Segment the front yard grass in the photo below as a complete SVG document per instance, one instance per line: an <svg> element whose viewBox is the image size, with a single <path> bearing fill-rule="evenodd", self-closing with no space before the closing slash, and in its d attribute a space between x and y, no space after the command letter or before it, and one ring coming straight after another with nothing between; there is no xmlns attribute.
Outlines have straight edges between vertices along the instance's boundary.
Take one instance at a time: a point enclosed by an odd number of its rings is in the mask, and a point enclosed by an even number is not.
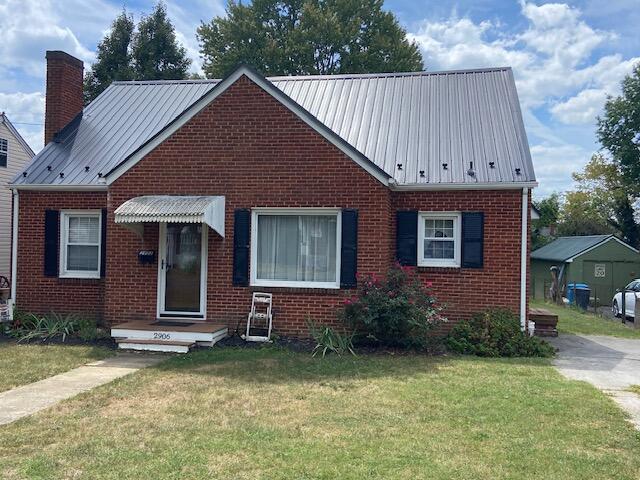
<svg viewBox="0 0 640 480"><path fill-rule="evenodd" d="M552 303L536 300L530 300L530 307L544 308L558 315L559 319L557 328L560 333L582 334L589 335L605 335L626 338L640 338L640 329L636 329L623 324L620 319L607 319L590 312L583 312L576 308L559 306Z"/></svg>
<svg viewBox="0 0 640 480"><path fill-rule="evenodd" d="M101 347L70 345L52 345L30 344L0 343L0 392L22 385L34 382L69 370L86 363L105 358L113 354L111 350Z"/></svg>
<svg viewBox="0 0 640 480"><path fill-rule="evenodd" d="M269 479L514 479L632 479L640 472L640 436L625 422L623 414L611 400L586 383L565 380L543 359L482 359L470 357L376 356L315 358L273 348L255 349L212 349L181 356L98 388L34 416L0 428L0 478L13 479L195 479L216 478Z"/></svg>

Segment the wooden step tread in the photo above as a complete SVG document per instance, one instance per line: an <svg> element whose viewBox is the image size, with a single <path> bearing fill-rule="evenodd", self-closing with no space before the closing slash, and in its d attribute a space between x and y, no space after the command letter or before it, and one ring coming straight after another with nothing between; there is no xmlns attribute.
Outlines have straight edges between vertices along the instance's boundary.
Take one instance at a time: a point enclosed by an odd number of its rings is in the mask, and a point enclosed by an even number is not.
<svg viewBox="0 0 640 480"><path fill-rule="evenodd" d="M146 344L164 345L183 346L189 347L194 346L196 342L182 341L178 341L155 339L144 339L122 338L117 338L116 343Z"/></svg>

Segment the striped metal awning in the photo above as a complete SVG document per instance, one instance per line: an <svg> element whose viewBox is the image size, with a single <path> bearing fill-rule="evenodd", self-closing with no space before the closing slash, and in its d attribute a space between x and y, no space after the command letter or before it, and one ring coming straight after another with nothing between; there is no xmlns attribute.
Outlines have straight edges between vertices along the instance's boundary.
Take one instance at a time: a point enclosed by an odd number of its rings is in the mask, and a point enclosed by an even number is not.
<svg viewBox="0 0 640 480"><path fill-rule="evenodd" d="M132 198L119 206L115 211L115 223L139 225L144 223L157 222L188 223L205 223L218 233L224 237L225 196L172 196L160 195L158 196L144 196Z"/></svg>

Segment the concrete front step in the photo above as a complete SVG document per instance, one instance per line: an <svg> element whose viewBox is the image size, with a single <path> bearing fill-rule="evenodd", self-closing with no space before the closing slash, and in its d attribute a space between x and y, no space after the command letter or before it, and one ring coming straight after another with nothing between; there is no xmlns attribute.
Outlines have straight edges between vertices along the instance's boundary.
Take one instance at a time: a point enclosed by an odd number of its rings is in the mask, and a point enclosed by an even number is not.
<svg viewBox="0 0 640 480"><path fill-rule="evenodd" d="M111 330L111 335L116 341L121 349L141 350L165 352L187 353L193 345L205 346L211 346L228 335L228 330L227 326L207 323L187 324L183 327L162 325L152 322L130 322L114 326Z"/></svg>
<svg viewBox="0 0 640 480"><path fill-rule="evenodd" d="M168 341L156 340L150 340L131 338L121 338L116 340L119 349L146 351L168 352L179 353L187 353L191 347L195 346L195 342Z"/></svg>
<svg viewBox="0 0 640 480"><path fill-rule="evenodd" d="M179 327L171 330L163 329L154 330L150 329L126 328L122 328L117 326L111 329L111 336L115 338L124 338L144 340L154 340L169 342L169 341L178 342L190 342L205 346L211 346L219 340L226 337L228 333L227 327L210 332L201 332L180 330Z"/></svg>

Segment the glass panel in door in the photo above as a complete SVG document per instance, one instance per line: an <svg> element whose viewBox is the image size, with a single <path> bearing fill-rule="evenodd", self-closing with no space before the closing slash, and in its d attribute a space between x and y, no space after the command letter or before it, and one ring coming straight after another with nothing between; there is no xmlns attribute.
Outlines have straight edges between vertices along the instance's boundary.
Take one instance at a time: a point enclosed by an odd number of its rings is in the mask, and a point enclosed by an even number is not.
<svg viewBox="0 0 640 480"><path fill-rule="evenodd" d="M168 223L166 227L165 288L164 310L168 313L175 312L197 313L201 312L201 287L202 251L202 224Z"/></svg>

